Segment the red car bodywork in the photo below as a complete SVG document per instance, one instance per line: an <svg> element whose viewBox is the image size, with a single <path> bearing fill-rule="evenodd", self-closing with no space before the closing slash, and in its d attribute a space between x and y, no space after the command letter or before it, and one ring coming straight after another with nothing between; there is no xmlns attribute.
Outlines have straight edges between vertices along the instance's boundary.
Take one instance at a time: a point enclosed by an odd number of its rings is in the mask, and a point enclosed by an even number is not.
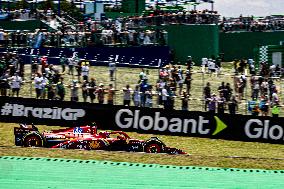
<svg viewBox="0 0 284 189"><path fill-rule="evenodd" d="M155 137L150 138L149 140L145 140L133 139L128 136L126 132L120 131L105 131L97 132L97 126L82 126L78 127L47 131L40 133L36 127L32 126L33 127L15 127L14 130L15 138L15 142L17 146L24 146L47 147L54 148L75 149L98 150L125 151L156 153L181 154L187 154L179 149L167 147L162 141Z"/></svg>

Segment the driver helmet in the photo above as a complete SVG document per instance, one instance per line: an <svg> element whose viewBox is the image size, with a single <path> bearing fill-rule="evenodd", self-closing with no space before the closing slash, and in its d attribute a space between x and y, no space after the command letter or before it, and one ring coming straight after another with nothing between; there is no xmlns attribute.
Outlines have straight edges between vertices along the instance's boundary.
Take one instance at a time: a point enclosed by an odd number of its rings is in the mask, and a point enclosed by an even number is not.
<svg viewBox="0 0 284 189"><path fill-rule="evenodd" d="M20 127L23 128L27 128L29 127L25 124L20 124Z"/></svg>

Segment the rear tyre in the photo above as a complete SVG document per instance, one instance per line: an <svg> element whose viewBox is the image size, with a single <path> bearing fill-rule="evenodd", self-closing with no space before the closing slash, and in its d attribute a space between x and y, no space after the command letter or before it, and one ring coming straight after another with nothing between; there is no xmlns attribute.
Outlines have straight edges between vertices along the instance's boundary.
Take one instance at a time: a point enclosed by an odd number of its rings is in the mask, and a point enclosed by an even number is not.
<svg viewBox="0 0 284 189"><path fill-rule="evenodd" d="M43 142L41 137L35 134L31 134L33 135L29 135L24 138L23 145L25 147L41 147L43 146Z"/></svg>

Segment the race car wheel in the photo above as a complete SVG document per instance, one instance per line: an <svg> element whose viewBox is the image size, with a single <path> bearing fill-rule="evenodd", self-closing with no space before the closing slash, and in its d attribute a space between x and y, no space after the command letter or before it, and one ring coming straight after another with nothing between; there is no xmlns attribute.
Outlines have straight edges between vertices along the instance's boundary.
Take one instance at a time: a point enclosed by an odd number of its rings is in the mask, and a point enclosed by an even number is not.
<svg viewBox="0 0 284 189"><path fill-rule="evenodd" d="M145 152L148 153L161 153L162 151L162 149L160 145L155 143L151 143L153 144L146 145L145 148Z"/></svg>
<svg viewBox="0 0 284 189"><path fill-rule="evenodd" d="M26 147L42 147L43 143L43 142L40 136L36 135L33 134L33 135L26 136L23 142L23 145Z"/></svg>

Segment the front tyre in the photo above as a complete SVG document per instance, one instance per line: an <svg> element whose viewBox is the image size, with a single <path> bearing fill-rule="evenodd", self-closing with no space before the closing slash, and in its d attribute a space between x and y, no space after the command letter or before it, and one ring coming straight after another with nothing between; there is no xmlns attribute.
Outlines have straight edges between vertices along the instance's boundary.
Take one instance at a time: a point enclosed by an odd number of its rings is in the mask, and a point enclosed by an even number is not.
<svg viewBox="0 0 284 189"><path fill-rule="evenodd" d="M151 143L153 144L147 144L144 148L146 153L162 153L162 149L161 145L160 145L156 143Z"/></svg>

